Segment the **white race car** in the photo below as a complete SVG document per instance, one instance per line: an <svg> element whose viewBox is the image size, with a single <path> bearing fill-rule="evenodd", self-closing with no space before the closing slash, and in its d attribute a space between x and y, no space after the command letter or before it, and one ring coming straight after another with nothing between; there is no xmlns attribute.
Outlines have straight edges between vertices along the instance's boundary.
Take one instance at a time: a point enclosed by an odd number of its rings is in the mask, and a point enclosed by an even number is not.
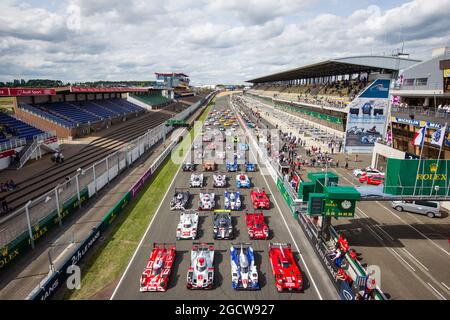
<svg viewBox="0 0 450 320"><path fill-rule="evenodd" d="M199 210L213 210L215 207L215 193L200 193L199 198L200 196L199 203Z"/></svg>
<svg viewBox="0 0 450 320"><path fill-rule="evenodd" d="M190 179L189 186L192 187L203 187L203 185L204 177L202 173L200 174L198 174L192 173Z"/></svg>
<svg viewBox="0 0 450 320"><path fill-rule="evenodd" d="M176 238L177 240L184 239L190 239L195 240L197 234L198 220L198 216L199 216L198 212L192 210L190 211L185 211L181 212L176 234Z"/></svg>
<svg viewBox="0 0 450 320"><path fill-rule="evenodd" d="M219 175L221 174L215 175L214 173L213 178L213 186L216 187L225 187L226 183L226 176L224 175Z"/></svg>
<svg viewBox="0 0 450 320"><path fill-rule="evenodd" d="M222 160L226 159L226 153L222 151L216 151L216 158L220 160Z"/></svg>
<svg viewBox="0 0 450 320"><path fill-rule="evenodd" d="M214 245L211 243L194 243L192 248L191 255L191 262L187 274L187 289L209 289L213 288L214 284Z"/></svg>

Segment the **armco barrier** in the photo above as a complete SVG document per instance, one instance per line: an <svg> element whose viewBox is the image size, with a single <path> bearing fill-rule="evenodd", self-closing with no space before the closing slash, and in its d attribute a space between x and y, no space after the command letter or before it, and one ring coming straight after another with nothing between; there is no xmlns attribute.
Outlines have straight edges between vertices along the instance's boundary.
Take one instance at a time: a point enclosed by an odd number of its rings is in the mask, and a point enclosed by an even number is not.
<svg viewBox="0 0 450 320"><path fill-rule="evenodd" d="M327 249L325 243L318 240L318 233L304 214L294 215L294 217L299 223L324 267L327 271L327 273L332 281L342 300L354 300L355 297L352 290L345 281L336 278L336 276L338 269L334 262L326 255ZM286 203L293 214L293 207L292 205L296 199L292 197L286 189L286 186L279 174L273 175L272 172L276 172L271 163L264 155L261 149L255 140L253 133L244 126L242 118L237 111L237 118L241 121L241 124L246 131L261 158L265 161L266 166L269 166L269 171L279 191ZM359 262L355 261L347 254L346 257L349 264L349 269L346 270L353 278L357 276L366 276L365 270L360 266ZM375 289L375 300L388 300L379 289ZM331 233L337 240L337 233L331 226Z"/></svg>
<svg viewBox="0 0 450 320"><path fill-rule="evenodd" d="M166 158L178 143L178 139L175 139L153 163L150 167L138 180L131 188L103 218L99 224L95 227L91 233L77 248L74 252L64 263L59 269L51 273L28 295L27 300L45 300L51 297L56 291L66 280L71 274L70 266L77 264L111 224L115 219L132 200L135 199L140 190L145 186L145 182L158 170L159 165L163 163ZM210 94L208 102L212 98Z"/></svg>

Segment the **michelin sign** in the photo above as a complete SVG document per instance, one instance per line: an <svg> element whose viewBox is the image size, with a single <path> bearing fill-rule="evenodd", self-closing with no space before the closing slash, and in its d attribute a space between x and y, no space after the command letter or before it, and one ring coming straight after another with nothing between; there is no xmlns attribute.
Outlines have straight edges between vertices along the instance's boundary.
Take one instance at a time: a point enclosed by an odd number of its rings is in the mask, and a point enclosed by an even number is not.
<svg viewBox="0 0 450 320"><path fill-rule="evenodd" d="M344 149L346 153L371 153L373 149L374 145L378 138L384 136L388 111L390 80L382 79L377 79L356 98L352 102L349 107L346 130L345 145Z"/></svg>

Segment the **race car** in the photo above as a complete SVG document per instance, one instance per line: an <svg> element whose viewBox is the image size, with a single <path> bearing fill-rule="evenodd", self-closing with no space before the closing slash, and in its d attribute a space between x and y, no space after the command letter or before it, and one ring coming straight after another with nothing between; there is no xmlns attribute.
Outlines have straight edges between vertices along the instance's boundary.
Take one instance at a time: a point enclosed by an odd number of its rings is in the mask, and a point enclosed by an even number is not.
<svg viewBox="0 0 450 320"><path fill-rule="evenodd" d="M214 285L214 245L211 243L194 243L191 252L191 262L187 274L187 289L212 289Z"/></svg>
<svg viewBox="0 0 450 320"><path fill-rule="evenodd" d="M202 140L204 142L210 142L212 141L212 137L209 135L203 135Z"/></svg>
<svg viewBox="0 0 450 320"><path fill-rule="evenodd" d="M154 243L152 251L146 267L140 278L140 292L159 291L166 291L172 266L175 256L175 245L169 244L158 244Z"/></svg>
<svg viewBox="0 0 450 320"><path fill-rule="evenodd" d="M240 193L238 192L233 192L225 191L224 196L224 205L225 209L230 210L241 210L241 204Z"/></svg>
<svg viewBox="0 0 450 320"><path fill-rule="evenodd" d="M379 136L373 135L368 135L366 136L362 136L360 140L362 144L373 144L377 141L378 137Z"/></svg>
<svg viewBox="0 0 450 320"><path fill-rule="evenodd" d="M215 164L214 160L207 160L203 161L203 167L204 171L214 171L216 167Z"/></svg>
<svg viewBox="0 0 450 320"><path fill-rule="evenodd" d="M199 143L194 143L193 145L193 149L196 150L201 148L201 144Z"/></svg>
<svg viewBox="0 0 450 320"><path fill-rule="evenodd" d="M235 161L232 163L228 161L226 163L226 168L228 172L236 172L238 169L238 165L237 161Z"/></svg>
<svg viewBox="0 0 450 320"><path fill-rule="evenodd" d="M217 146L215 143L209 143L206 148L208 150L215 150Z"/></svg>
<svg viewBox="0 0 450 320"><path fill-rule="evenodd" d="M199 216L198 212L192 210L190 211L185 211L181 212L180 217L180 219L177 228L176 234L176 238L177 240L184 239L190 239L195 240L197 234L198 222L198 216Z"/></svg>
<svg viewBox="0 0 450 320"><path fill-rule="evenodd" d="M269 243L269 259L271 266L273 274L275 277L275 284L278 291L280 292L286 289L289 290L294 290L301 291L303 286L302 279L302 275L298 267L295 262L291 248L291 245L288 243Z"/></svg>
<svg viewBox="0 0 450 320"><path fill-rule="evenodd" d="M200 174L198 174L192 173L190 178L189 185L191 187L203 187L204 177L202 173Z"/></svg>
<svg viewBox="0 0 450 320"><path fill-rule="evenodd" d="M269 239L270 231L267 224L266 224L264 219L264 215L261 211L260 213L246 213L246 223L250 239Z"/></svg>
<svg viewBox="0 0 450 320"><path fill-rule="evenodd" d="M270 202L266 193L264 190L256 189L251 192L251 194L250 194L254 209L269 209L270 207Z"/></svg>
<svg viewBox="0 0 450 320"><path fill-rule="evenodd" d="M236 176L236 187L239 188L250 188L251 184L248 175L242 173L237 175Z"/></svg>
<svg viewBox="0 0 450 320"><path fill-rule="evenodd" d="M231 144L226 144L226 149L229 150L233 150L234 148L235 147Z"/></svg>
<svg viewBox="0 0 450 320"><path fill-rule="evenodd" d="M216 157L218 160L222 160L226 159L226 153L222 151L216 151Z"/></svg>
<svg viewBox="0 0 450 320"><path fill-rule="evenodd" d="M219 175L221 174L215 175L214 173L213 178L213 186L216 187L225 187L226 183L226 176L224 175Z"/></svg>
<svg viewBox="0 0 450 320"><path fill-rule="evenodd" d="M256 170L256 164L254 163L246 162L245 164L246 172L255 172Z"/></svg>
<svg viewBox="0 0 450 320"><path fill-rule="evenodd" d="M199 210L213 210L215 207L215 193L202 193L202 191L199 195L200 198L198 202Z"/></svg>
<svg viewBox="0 0 450 320"><path fill-rule="evenodd" d="M189 198L190 195L188 191L178 191L176 189L173 197L170 203L170 210L185 210L185 208L188 202Z"/></svg>
<svg viewBox="0 0 450 320"><path fill-rule="evenodd" d="M236 290L259 290L260 288L258 280L258 274L257 269L255 263L253 247L249 244L242 244L233 244L230 248L231 268L232 284L232 288Z"/></svg>
<svg viewBox="0 0 450 320"><path fill-rule="evenodd" d="M213 229L213 235L214 239L232 239L233 237L233 228L231 219L231 215L229 210L217 210L214 212Z"/></svg>
<svg viewBox="0 0 450 320"><path fill-rule="evenodd" d="M244 143L239 143L238 148L240 149L238 150L245 151L249 150L249 148L248 144Z"/></svg>
<svg viewBox="0 0 450 320"><path fill-rule="evenodd" d="M383 183L384 183L384 178L383 176L371 175L370 176L366 175L362 175L359 179L359 182L362 183L366 182L369 185L379 185Z"/></svg>
<svg viewBox="0 0 450 320"><path fill-rule="evenodd" d="M382 172L373 168L369 167L368 167L364 169L357 169L353 170L353 175L358 178L363 175L373 176L374 175L379 176L383 176L383 178L385 174Z"/></svg>
<svg viewBox="0 0 450 320"><path fill-rule="evenodd" d="M188 162L184 163L183 162L182 169L184 171L195 171L196 165L196 164Z"/></svg>

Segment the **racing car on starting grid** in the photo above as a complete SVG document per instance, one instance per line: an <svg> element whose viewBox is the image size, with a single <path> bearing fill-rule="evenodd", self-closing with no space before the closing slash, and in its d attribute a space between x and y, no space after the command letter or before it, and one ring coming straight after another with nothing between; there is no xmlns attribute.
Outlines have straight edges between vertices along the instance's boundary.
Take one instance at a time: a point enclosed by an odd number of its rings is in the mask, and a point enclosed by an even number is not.
<svg viewBox="0 0 450 320"><path fill-rule="evenodd" d="M248 151L249 149L249 147L247 143L239 143L238 148L239 150L244 151Z"/></svg>
<svg viewBox="0 0 450 320"><path fill-rule="evenodd" d="M221 160L227 159L226 158L226 153L222 151L216 151L216 159Z"/></svg>
<svg viewBox="0 0 450 320"><path fill-rule="evenodd" d="M256 170L256 165L255 163L251 163L247 161L246 160L245 166L246 172L255 172Z"/></svg>
<svg viewBox="0 0 450 320"><path fill-rule="evenodd" d="M187 274L187 289L212 289L214 285L214 243L194 243L191 252L191 262Z"/></svg>
<svg viewBox="0 0 450 320"><path fill-rule="evenodd" d="M170 210L185 210L187 204L189 200L190 195L188 191L180 191L176 189L173 197L170 203Z"/></svg>
<svg viewBox="0 0 450 320"><path fill-rule="evenodd" d="M190 239L195 240L197 234L198 222L198 216L199 216L198 212L194 211L195 210L191 210L189 211L185 211L181 212L180 217L180 219L177 227L176 238L177 240L184 239Z"/></svg>
<svg viewBox="0 0 450 320"><path fill-rule="evenodd" d="M257 188L258 189L252 190L250 194L254 209L270 209L270 202L266 192Z"/></svg>
<svg viewBox="0 0 450 320"><path fill-rule="evenodd" d="M158 244L154 243L152 251L146 267L140 278L140 292L157 291L166 291L172 266L175 256L175 245L171 244Z"/></svg>
<svg viewBox="0 0 450 320"><path fill-rule="evenodd" d="M190 178L189 185L191 187L203 187L204 179L204 177L202 173L198 174L192 173Z"/></svg>
<svg viewBox="0 0 450 320"><path fill-rule="evenodd" d="M213 210L215 207L215 193L207 193L201 192L199 195L200 200L199 198L198 204L199 210Z"/></svg>
<svg viewBox="0 0 450 320"><path fill-rule="evenodd" d="M195 171L196 165L196 164L188 162L184 163L183 162L182 169L184 171Z"/></svg>
<svg viewBox="0 0 450 320"><path fill-rule="evenodd" d="M236 176L236 187L239 188L250 188L251 186L250 179L247 174L242 173L237 175Z"/></svg>
<svg viewBox="0 0 450 320"><path fill-rule="evenodd" d="M233 244L230 248L232 288L238 290L256 290L260 289L258 278L258 274L257 269L255 263L253 247L249 244L245 244L241 243L239 244Z"/></svg>
<svg viewBox="0 0 450 320"><path fill-rule="evenodd" d="M216 187L225 187L226 185L226 175L214 174L213 175L213 186Z"/></svg>
<svg viewBox="0 0 450 320"><path fill-rule="evenodd" d="M236 172L238 169L238 164L236 160L232 163L228 161L226 163L226 168L228 172Z"/></svg>
<svg viewBox="0 0 450 320"><path fill-rule="evenodd" d="M238 192L225 191L224 196L224 205L225 209L230 210L241 210L241 204L240 193Z"/></svg>
<svg viewBox="0 0 450 320"><path fill-rule="evenodd" d="M291 290L301 291L303 286L302 275L298 267L295 262L291 248L291 245L288 243L269 243L269 259L274 277L275 277L275 285L278 291L282 291L286 289Z"/></svg>
<svg viewBox="0 0 450 320"><path fill-rule="evenodd" d="M214 211L213 230L213 238L216 239L232 239L233 237L233 228L231 219L231 215L229 210L216 210Z"/></svg>
<svg viewBox="0 0 450 320"><path fill-rule="evenodd" d="M269 239L270 233L270 231L267 224L265 222L264 215L261 211L260 213L246 213L246 223L250 239Z"/></svg>

